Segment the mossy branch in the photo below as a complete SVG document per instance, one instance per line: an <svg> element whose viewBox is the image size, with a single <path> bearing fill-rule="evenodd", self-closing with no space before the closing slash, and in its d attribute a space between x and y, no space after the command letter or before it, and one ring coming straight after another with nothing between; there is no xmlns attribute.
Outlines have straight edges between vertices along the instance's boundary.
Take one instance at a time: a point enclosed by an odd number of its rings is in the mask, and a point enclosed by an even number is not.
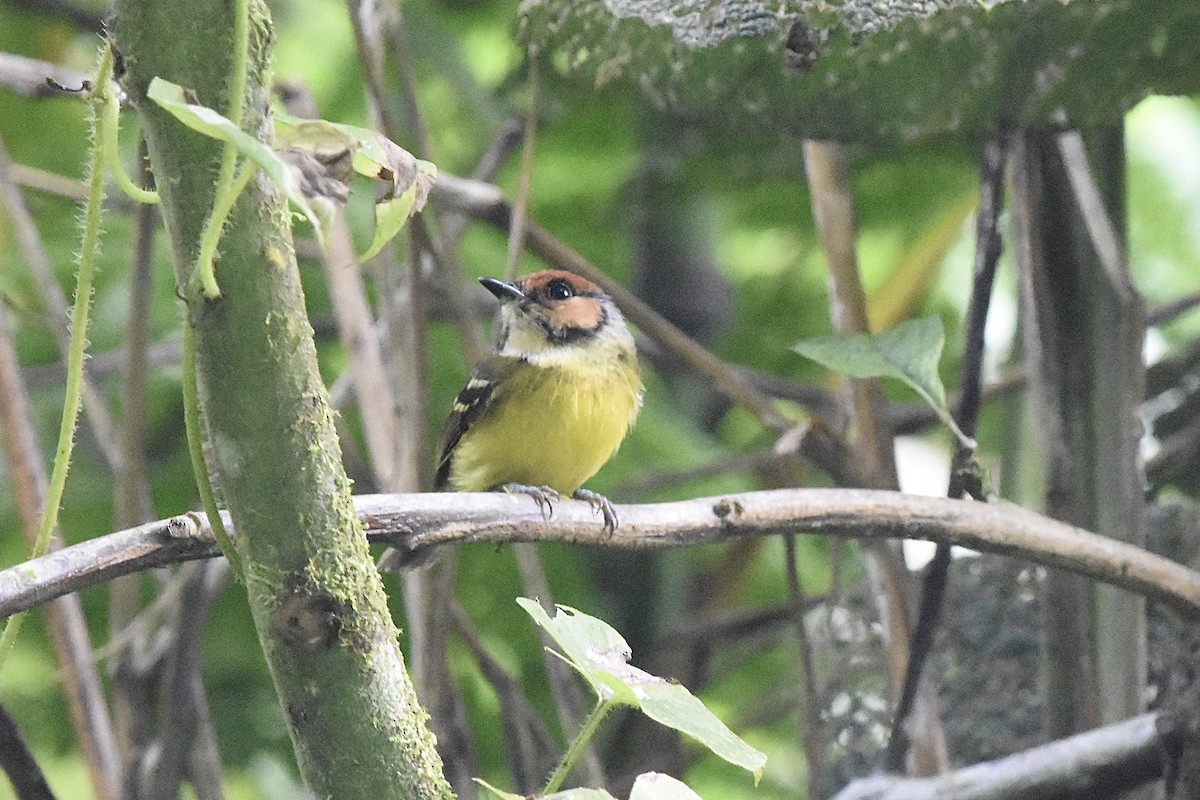
<svg viewBox="0 0 1200 800"><path fill-rule="evenodd" d="M261 135L266 128L271 22L262 2L117 0L112 29L127 65L123 83L141 118L171 240L176 281L195 340L196 398L203 418L205 466L238 534L233 539L263 650L287 718L301 773L316 796L332 798L448 798L451 794L398 647L398 635L353 504L305 310L285 197L272 183L245 170L240 177L222 145L189 129L145 96L151 80L158 76L187 88L208 108L229 109L244 131ZM221 230L219 298L197 273L204 230Z"/></svg>

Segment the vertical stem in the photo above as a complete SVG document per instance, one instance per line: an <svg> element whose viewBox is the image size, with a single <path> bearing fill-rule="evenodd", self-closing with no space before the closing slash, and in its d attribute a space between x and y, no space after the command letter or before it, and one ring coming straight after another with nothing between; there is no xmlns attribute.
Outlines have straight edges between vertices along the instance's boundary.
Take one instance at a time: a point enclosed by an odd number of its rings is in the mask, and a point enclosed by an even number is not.
<svg viewBox="0 0 1200 800"><path fill-rule="evenodd" d="M1029 131L1013 137L1013 230L1021 278L1025 356L1046 473L1045 506L1049 515L1139 545L1144 537L1142 483L1138 459L1139 409L1145 381L1141 350L1145 310L1130 281L1121 243L1124 215L1123 140L1120 128L1063 137ZM1046 577L1045 662L1048 736L1057 737L1135 713L1141 708L1146 664L1146 627L1143 601L1123 597L1072 575L1050 572ZM1101 168L1098 180L1087 161L1085 141Z"/></svg>
<svg viewBox="0 0 1200 800"><path fill-rule="evenodd" d="M578 734L572 742L559 765L549 779L542 793L544 795L552 794L561 787L590 743L599 726L614 706L610 701L600 701L584 721L583 725Z"/></svg>
<svg viewBox="0 0 1200 800"><path fill-rule="evenodd" d="M104 179L103 160L108 136L116 136L116 131L110 130L101 111L102 97L98 91L90 99L94 136L93 147L89 164L89 183L87 204L84 211L75 300L71 317L71 337L66 366L67 370L64 404L55 456L37 535L31 553L32 558L42 557L48 550L57 522L74 443L74 434L81 403L83 365L87 341L86 334L91 303L93 277L99 249L100 219L104 197ZM24 614L10 617L0 638L0 665L11 650L22 623ZM106 87L112 76L112 50L107 46L103 48L95 83L96 87Z"/></svg>
<svg viewBox="0 0 1200 800"><path fill-rule="evenodd" d="M865 298L855 252L856 222L844 153L837 143L810 141L804 143L805 166L811 188L814 218L827 262L831 318L836 333L870 333ZM885 651L895 696L900 696L908 663L913 602L911 579L898 544L888 543L869 546L864 544L868 572L885 632ZM848 380L849 402L857 452L876 488L896 489L898 485L891 435L884 421L884 403L878 380ZM915 739L914 755L918 774L931 774L944 770L946 759L940 725L933 714L922 708L922 725ZM919 704L928 707L934 699L923 695Z"/></svg>
<svg viewBox="0 0 1200 800"><path fill-rule="evenodd" d="M1003 193L1004 151L1001 142L989 141L984 147L981 168L981 189L976 228L976 246L972 292L967 314L964 351L959 382L959 401L955 416L960 429L967 437L974 437L982 400L982 371L987 317L1001 245L998 227ZM931 652L941 613L951 564L951 546L939 544L924 576L918 616L910 645L910 659L902 693L895 714L884 762L884 771L902 772L909 746L908 718L919 692L926 661ZM951 499L961 499L966 493L959 469L969 466L961 462L973 459L973 453L959 443L947 493Z"/></svg>
<svg viewBox="0 0 1200 800"><path fill-rule="evenodd" d="M170 75L214 107L227 107L235 64L246 63L244 130L262 131L265 123L271 22L265 4L249 0L249 48L234 41L234 6L225 0L116 0L113 31L128 62L123 87L139 111L156 174L172 176L159 187L172 248L177 286L185 297L195 338L197 393L215 476L236 531L250 608L289 729L301 774L315 796L334 799L439 800L453 797L406 669L383 589L354 508L304 302L284 197L261 182L252 181L234 204L223 237L220 299L207 300L193 283L199 237L214 205L214 179L222 160L222 146L187 129L145 98L149 82L155 75Z"/></svg>
<svg viewBox="0 0 1200 800"><path fill-rule="evenodd" d="M539 86L536 47L531 45L527 51L529 82L529 103L524 124L524 132L517 192L512 208L510 219L505 271L506 276L510 281L516 277L519 259L524 247L525 234L528 217L528 207L537 127Z"/></svg>

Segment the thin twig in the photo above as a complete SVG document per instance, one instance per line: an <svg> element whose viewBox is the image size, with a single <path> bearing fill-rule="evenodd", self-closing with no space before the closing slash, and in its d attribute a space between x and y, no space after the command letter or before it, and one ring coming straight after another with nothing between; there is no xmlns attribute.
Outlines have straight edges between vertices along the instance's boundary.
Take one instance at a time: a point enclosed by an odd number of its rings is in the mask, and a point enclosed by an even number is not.
<svg viewBox="0 0 1200 800"><path fill-rule="evenodd" d="M425 322L422 306L422 276L439 260L423 214L408 222L410 252L398 269L378 258L371 265L377 289L377 308L394 423L393 440L381 444L393 448L395 468L386 489L412 491L428 486L425 437L428 376ZM450 557L430 569L402 576L402 588L408 620L409 660L418 694L429 715L448 778L458 794L472 794L477 761L472 733L466 722L462 693L448 670L446 648L450 605L452 601L455 559ZM364 73L367 97L376 128L393 141L401 141L401 127L390 113L384 87L385 37L389 36L404 98L405 120L417 144L418 155L431 158L430 139L422 121L399 3L371 3L348 0L359 58ZM395 255L395 246L384 251Z"/></svg>
<svg viewBox="0 0 1200 800"><path fill-rule="evenodd" d="M348 369L352 377L355 397L362 419L363 430L376 485L385 491L403 489L395 483L397 471L396 427L392 389L388 382L379 335L368 299L362 271L357 268L351 232L344 209L335 209L320 258L323 268L340 339L347 356ZM288 86L287 101L289 113L313 117L319 113L311 93L306 85L296 82Z"/></svg>
<svg viewBox="0 0 1200 800"><path fill-rule="evenodd" d="M63 96L62 90L55 88L55 84L73 89L91 82L92 76L74 69L14 54L0 52L0 87L34 99Z"/></svg>
<svg viewBox="0 0 1200 800"><path fill-rule="evenodd" d="M120 370L121 411L120 424L121 469L115 478L114 519L118 527L128 527L153 519L145 461L145 445L147 385L147 354L151 337L150 326L153 289L152 272L154 234L159 220L158 207L150 204L139 204L135 221L132 265L129 274L129 299L125 338ZM139 630L128 628L141 606L139 577L130 577L113 582L110 587L108 623L110 639ZM153 179L149 167L145 138L139 141L139 161L143 188L153 188ZM114 683L114 708L118 725L123 726L123 709L131 708L135 698L118 698L123 686Z"/></svg>
<svg viewBox="0 0 1200 800"><path fill-rule="evenodd" d="M968 437L974 437L983 398L982 377L986 325L996 270L1001 252L999 225L1003 196L1004 146L996 139L984 144L981 167L981 190L976 226L976 246L972 292L967 314L964 349L959 378L959 402L954 413L959 428ZM942 610L951 560L951 546L939 543L924 577L919 611L909 648L910 658L883 762L884 771L902 773L909 746L908 721L919 691L927 658L931 653ZM959 470L952 471L947 494L952 499L961 499L967 491ZM960 445L954 466L959 467L974 455Z"/></svg>
<svg viewBox="0 0 1200 800"><path fill-rule="evenodd" d="M1155 326L1162 325L1189 311L1200 306L1200 291L1196 291L1164 304L1148 311L1146 317L1147 326Z"/></svg>
<svg viewBox="0 0 1200 800"><path fill-rule="evenodd" d="M855 251L856 224L845 154L837 143L808 140L804 144L804 162L812 197L813 216L827 264L830 312L833 330L840 334L870 334L865 295ZM893 688L899 695L908 666L913 604L911 580L902 554L894 543L882 543L865 547L867 572L884 631L884 651ZM878 380L848 379L847 386L851 425L855 433L853 447L872 486L892 489L899 488L891 433L886 426L883 395ZM918 738L921 771L941 771L946 761L945 752L935 745L940 738L939 732L928 726ZM922 715L932 726L937 724L933 715Z"/></svg>
<svg viewBox="0 0 1200 800"><path fill-rule="evenodd" d="M167 655L164 667L159 712L159 748L153 769L147 777L145 797L158 798L175 797L188 770L188 759L199 730L197 701L204 702L203 694L196 691L202 654L203 631L214 599L226 583L230 572L227 562L213 562L207 564L189 565L181 598L187 599L176 606L172 628L172 645Z"/></svg>
<svg viewBox="0 0 1200 800"><path fill-rule="evenodd" d="M516 197L513 203L507 245L505 275L510 280L515 279L521 253L524 248L525 234L528 219L529 199L537 130L539 91L537 51L536 46L530 45L527 50L529 102L524 123L524 131Z"/></svg>
<svg viewBox="0 0 1200 800"><path fill-rule="evenodd" d="M543 661L564 739L570 740L583 724L589 710L576 672L553 652L554 641L547 631L539 627L537 633L543 645ZM526 596L534 598L550 616L557 612L547 578L535 546L528 543L518 543L514 549ZM601 763L593 747L589 744L581 753L582 761L575 766L580 769L584 785L602 788L606 783Z"/></svg>
<svg viewBox="0 0 1200 800"><path fill-rule="evenodd" d="M1088 159L1082 135L1077 131L1069 131L1059 135L1057 139L1058 148L1070 185L1096 254L1112 289L1121 305L1134 303L1136 292L1131 281L1120 236L1108 212Z"/></svg>
<svg viewBox="0 0 1200 800"><path fill-rule="evenodd" d="M622 523L616 532L608 532L585 501L563 500L555 504L553 519L546 520L532 498L500 493L434 493L357 496L354 503L371 539L411 549L451 544L544 541L637 550L685 547L749 537L795 533L852 538L928 540L1007 555L1081 574L1161 602L1189 618L1200 618L1200 573L1139 548L1095 534L1005 502L984 503L917 496L888 491L836 489L785 489L740 493L659 504L618 506ZM209 527L202 514L189 514L98 537L0 571L0 617L47 602L54 597L143 569L218 555Z"/></svg>
<svg viewBox="0 0 1200 800"><path fill-rule="evenodd" d="M974 765L933 778L905 778L893 776L875 776L853 782L835 796L834 800L939 800L950 797L960 800L1056 800L1060 798L1116 798L1127 790L1154 780L1163 774L1162 741L1155 728L1156 714L1145 714L1126 721L1067 738L995 761Z"/></svg>
<svg viewBox="0 0 1200 800"><path fill-rule="evenodd" d="M455 630L472 654L483 676L498 698L501 709L501 723L505 732L504 741L515 791L532 795L553 767L558 746L547 730L538 713L534 711L520 685L489 651L478 631L457 601L452 607Z"/></svg>
<svg viewBox="0 0 1200 800"><path fill-rule="evenodd" d="M44 774L36 762L15 721L5 706L0 705L0 766L7 777L18 800L54 800L54 795L47 782Z"/></svg>
<svg viewBox="0 0 1200 800"><path fill-rule="evenodd" d="M817 675L813 653L814 647L805 623L805 609L807 605L796 562L797 552L795 535L784 536L787 579L790 605L793 609L793 621L797 631L803 687L804 713L802 740L807 761L809 797L819 797L819 788L825 785L824 765L825 761L822 745L823 737L821 690L817 684Z"/></svg>

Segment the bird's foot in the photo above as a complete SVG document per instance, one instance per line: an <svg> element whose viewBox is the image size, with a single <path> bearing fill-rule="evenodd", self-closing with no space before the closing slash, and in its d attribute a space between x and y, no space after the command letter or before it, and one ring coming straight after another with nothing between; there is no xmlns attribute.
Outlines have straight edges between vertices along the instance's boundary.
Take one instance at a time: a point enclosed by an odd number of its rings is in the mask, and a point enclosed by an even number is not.
<svg viewBox="0 0 1200 800"><path fill-rule="evenodd" d="M549 520L553 514L552 502L560 499L560 493L549 486L535 486L517 483L505 483L494 487L494 491L517 494L524 494L532 497L539 509L544 519Z"/></svg>
<svg viewBox="0 0 1200 800"><path fill-rule="evenodd" d="M604 519L604 530L610 534L614 533L619 524L619 519L614 504L603 495L586 489L580 488L573 493L573 498L587 502L595 512L601 513Z"/></svg>

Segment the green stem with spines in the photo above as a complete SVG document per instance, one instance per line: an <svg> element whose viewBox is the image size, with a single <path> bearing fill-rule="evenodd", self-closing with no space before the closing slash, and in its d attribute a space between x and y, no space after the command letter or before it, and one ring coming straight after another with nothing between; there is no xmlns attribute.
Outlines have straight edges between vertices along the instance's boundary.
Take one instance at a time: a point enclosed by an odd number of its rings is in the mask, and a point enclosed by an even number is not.
<svg viewBox="0 0 1200 800"><path fill-rule="evenodd" d="M103 155L105 166L119 188L129 197L136 202L147 204L158 204L160 200L158 193L140 186L135 183L124 169L120 159L118 150L120 105L115 90L115 85L109 81L97 84L94 90L98 95L98 100L103 109L104 122L111 134L107 136Z"/></svg>
<svg viewBox="0 0 1200 800"><path fill-rule="evenodd" d="M71 333L67 358L64 403L55 458L47 490L39 528L31 558L41 557L48 552L53 533L56 528L74 443L74 435L81 405L83 373L93 281L99 249L105 174L105 154L111 140L117 136L110 115L106 115L104 94L112 77L113 55L111 47L106 45L102 51L92 92L88 97L93 131L93 146L90 154L87 202L82 220L82 230L75 298L71 318ZM0 638L0 665L4 662L14 643L24 618L23 613L10 617Z"/></svg>
<svg viewBox="0 0 1200 800"><path fill-rule="evenodd" d="M569 776L601 724L608 714L619 704L610 699L599 701L595 707L584 721L580 730L547 783L541 794L548 795L557 791Z"/></svg>

